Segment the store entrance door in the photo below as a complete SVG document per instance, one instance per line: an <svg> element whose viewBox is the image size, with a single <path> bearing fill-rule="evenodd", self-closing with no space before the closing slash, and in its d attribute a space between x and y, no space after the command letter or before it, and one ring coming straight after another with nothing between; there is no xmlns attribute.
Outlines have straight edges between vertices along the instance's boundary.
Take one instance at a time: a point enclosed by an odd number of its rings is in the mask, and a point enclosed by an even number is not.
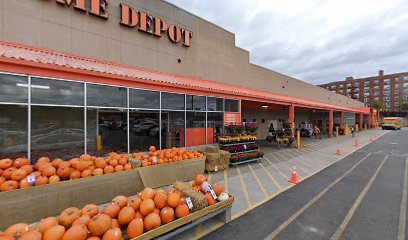
<svg viewBox="0 0 408 240"><path fill-rule="evenodd" d="M114 109L112 110L100 109L96 109L96 120L97 118L96 131L97 134L96 139L96 150L99 152L106 153L114 151L117 152L127 152L127 112L124 110L118 110Z"/></svg>

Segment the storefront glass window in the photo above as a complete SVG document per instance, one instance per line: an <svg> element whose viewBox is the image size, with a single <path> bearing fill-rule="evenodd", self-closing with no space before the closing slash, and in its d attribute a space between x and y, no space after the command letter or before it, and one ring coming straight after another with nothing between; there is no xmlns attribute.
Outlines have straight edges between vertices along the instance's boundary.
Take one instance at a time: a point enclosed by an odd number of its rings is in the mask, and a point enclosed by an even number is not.
<svg viewBox="0 0 408 240"><path fill-rule="evenodd" d="M200 96L188 95L186 97L186 109L188 110L201 111L205 111L205 97Z"/></svg>
<svg viewBox="0 0 408 240"><path fill-rule="evenodd" d="M130 126L130 152L146 151L150 146L154 146L159 150L159 138L160 134L159 119L159 112L157 111L130 110L130 116L129 120Z"/></svg>
<svg viewBox="0 0 408 240"><path fill-rule="evenodd" d="M84 112L83 108L58 107L32 106L31 129L31 150L32 161L34 162L41 157L48 157L52 159L59 158L66 160L79 156L84 153Z"/></svg>
<svg viewBox="0 0 408 240"><path fill-rule="evenodd" d="M162 116L161 114L162 122L162 149L164 149L174 147L184 147L184 138L182 135L184 132L185 116L185 112L162 111Z"/></svg>
<svg viewBox="0 0 408 240"><path fill-rule="evenodd" d="M228 112L239 112L239 100L225 99L225 111Z"/></svg>
<svg viewBox="0 0 408 240"><path fill-rule="evenodd" d="M28 112L26 106L10 105L0 105L0 159L7 158L13 159L20 157L27 157L27 116Z"/></svg>
<svg viewBox="0 0 408 240"><path fill-rule="evenodd" d="M224 133L224 118L223 120L224 114L222 113L209 112L208 114L207 112L207 122L208 140L208 144L210 144L218 142L218 137L222 136Z"/></svg>
<svg viewBox="0 0 408 240"><path fill-rule="evenodd" d="M0 74L0 102L26 103L28 102L28 77L11 75L4 74Z"/></svg>
<svg viewBox="0 0 408 240"><path fill-rule="evenodd" d="M207 110L210 111L224 111L223 101L224 100L220 98L208 97L207 100Z"/></svg>
<svg viewBox="0 0 408 240"><path fill-rule="evenodd" d="M88 154L99 156L106 156L108 153L113 152L123 153L128 151L127 146L127 110L107 109L102 109L88 108L87 113L87 150Z"/></svg>
<svg viewBox="0 0 408 240"><path fill-rule="evenodd" d="M32 104L44 104L67 105L73 105L84 106L84 84L82 83L66 81L46 79L40 78L31 78L31 100Z"/></svg>
<svg viewBox="0 0 408 240"><path fill-rule="evenodd" d="M205 125L205 112L187 112L186 125L186 147L201 145L202 145L206 144L205 133L206 130Z"/></svg>
<svg viewBox="0 0 408 240"><path fill-rule="evenodd" d="M186 95L181 94L169 93L163 92L161 97L162 103L162 109L180 110L184 110L185 108L185 100L184 96Z"/></svg>
<svg viewBox="0 0 408 240"><path fill-rule="evenodd" d="M142 90L134 89L130 89L129 96L129 102L130 108L136 108L155 109L159 109L160 107L160 102L159 104L160 97L160 93L155 91Z"/></svg>
<svg viewBox="0 0 408 240"><path fill-rule="evenodd" d="M116 87L101 85L87 84L87 106L113 107L118 107L127 108L127 88L121 87Z"/></svg>

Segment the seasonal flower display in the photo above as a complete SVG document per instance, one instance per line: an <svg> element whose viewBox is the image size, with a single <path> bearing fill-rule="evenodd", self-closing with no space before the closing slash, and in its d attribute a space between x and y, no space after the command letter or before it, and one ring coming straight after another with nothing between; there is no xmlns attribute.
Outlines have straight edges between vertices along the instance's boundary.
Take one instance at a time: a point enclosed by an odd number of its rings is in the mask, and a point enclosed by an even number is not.
<svg viewBox="0 0 408 240"><path fill-rule="evenodd" d="M239 145L227 146L223 146L222 145L221 150L227 151L231 153L237 153L241 152L250 151L258 149L258 145L256 144L249 144L245 145Z"/></svg>
<svg viewBox="0 0 408 240"><path fill-rule="evenodd" d="M219 139L219 143L222 144L231 144L238 143L249 142L257 140L258 139L254 136L246 135L242 136L236 137L220 137Z"/></svg>
<svg viewBox="0 0 408 240"><path fill-rule="evenodd" d="M252 152L248 153L244 153L235 155L230 158L230 160L232 163L236 163L249 160L254 159L262 158L264 154L263 152Z"/></svg>

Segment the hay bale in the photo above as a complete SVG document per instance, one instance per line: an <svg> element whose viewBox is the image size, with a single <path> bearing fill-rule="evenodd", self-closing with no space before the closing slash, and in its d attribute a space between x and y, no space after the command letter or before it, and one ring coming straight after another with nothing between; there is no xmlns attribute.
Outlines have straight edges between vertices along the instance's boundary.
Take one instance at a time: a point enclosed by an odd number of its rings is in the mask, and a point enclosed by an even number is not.
<svg viewBox="0 0 408 240"><path fill-rule="evenodd" d="M186 198L190 198L193 204L193 207L192 211L195 212L204 208L208 206L208 202L206 197L205 196L205 195L200 192L196 192L196 191L192 189L192 183L181 182L177 182L173 184L174 188L182 193L182 197Z"/></svg>
<svg viewBox="0 0 408 240"><path fill-rule="evenodd" d="M210 153L206 154L206 162L214 162L218 161L218 160L220 157L220 153Z"/></svg>
<svg viewBox="0 0 408 240"><path fill-rule="evenodd" d="M218 153L219 151L219 147L217 146L206 146L204 152L207 153Z"/></svg>

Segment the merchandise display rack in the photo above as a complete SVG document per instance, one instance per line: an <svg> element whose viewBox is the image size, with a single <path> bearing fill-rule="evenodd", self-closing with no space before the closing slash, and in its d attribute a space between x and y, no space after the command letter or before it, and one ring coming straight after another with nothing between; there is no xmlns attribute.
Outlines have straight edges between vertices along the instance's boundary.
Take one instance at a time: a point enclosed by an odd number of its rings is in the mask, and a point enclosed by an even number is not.
<svg viewBox="0 0 408 240"><path fill-rule="evenodd" d="M258 157L256 158L251 159L235 162L230 162L230 165L235 167L241 164L249 163L254 162L262 162L260 161L264 158L260 157ZM226 144L219 144L221 150L222 149L223 151L224 147L238 146L256 144L256 142L254 141L248 141L250 142L245 142ZM238 152L230 152L232 156L240 154L251 153L260 152L259 146L258 148L244 151Z"/></svg>

